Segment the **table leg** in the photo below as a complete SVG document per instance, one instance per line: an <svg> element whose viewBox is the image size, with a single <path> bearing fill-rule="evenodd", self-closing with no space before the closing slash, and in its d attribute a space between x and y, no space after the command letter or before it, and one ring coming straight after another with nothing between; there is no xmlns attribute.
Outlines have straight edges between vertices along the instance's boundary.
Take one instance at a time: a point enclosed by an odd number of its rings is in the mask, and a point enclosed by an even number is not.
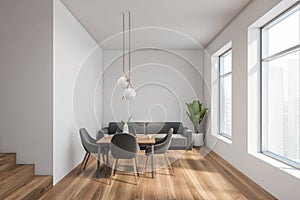
<svg viewBox="0 0 300 200"><path fill-rule="evenodd" d="M97 178L100 178L100 163L101 165L100 161L101 149L101 145L98 145L98 149L97 164Z"/></svg>
<svg viewBox="0 0 300 200"><path fill-rule="evenodd" d="M109 166L109 150L107 150L106 158L107 156L106 160L106 164L108 168Z"/></svg>
<svg viewBox="0 0 300 200"><path fill-rule="evenodd" d="M154 167L155 169L154 156L154 146L152 143L151 148L151 155L152 169L152 178L154 178L155 171Z"/></svg>

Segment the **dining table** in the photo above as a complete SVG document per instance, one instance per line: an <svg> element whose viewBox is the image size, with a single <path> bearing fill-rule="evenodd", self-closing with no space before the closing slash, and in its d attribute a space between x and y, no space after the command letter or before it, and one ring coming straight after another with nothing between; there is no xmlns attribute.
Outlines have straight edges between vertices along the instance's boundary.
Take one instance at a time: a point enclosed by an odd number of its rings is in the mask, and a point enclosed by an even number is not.
<svg viewBox="0 0 300 200"><path fill-rule="evenodd" d="M141 134L136 134L135 137L139 145L150 145L151 147L151 166L152 178L154 178L155 170L154 168L155 164L154 156L154 152L155 136L153 135L147 134L149 135ZM101 177L100 176L100 167L101 163L100 159L101 151L101 147L108 146L109 146L114 135L114 134L110 135L106 135L97 141L96 143L98 146L97 166L97 178ZM109 160L107 159L106 159L107 161ZM107 163L106 163L107 165L109 164Z"/></svg>

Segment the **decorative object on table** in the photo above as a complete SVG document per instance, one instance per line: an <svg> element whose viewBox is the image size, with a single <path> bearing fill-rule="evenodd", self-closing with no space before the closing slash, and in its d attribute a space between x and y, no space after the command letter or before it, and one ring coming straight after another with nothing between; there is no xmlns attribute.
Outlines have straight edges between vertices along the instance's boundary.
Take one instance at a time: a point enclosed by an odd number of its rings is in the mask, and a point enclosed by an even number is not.
<svg viewBox="0 0 300 200"><path fill-rule="evenodd" d="M131 12L129 11L122 13L123 19L123 50L122 57L123 61L122 68L123 75L118 79L118 85L123 89L124 89L122 100L124 99L128 101L130 101L135 98L136 94L136 93L132 86L131 81ZM125 68L125 14L128 14L128 69L128 73L126 73Z"/></svg>
<svg viewBox="0 0 300 200"><path fill-rule="evenodd" d="M195 100L191 103L186 103L186 104L188 108L188 112L186 112L188 116L192 122L194 126L193 141L194 146L198 147L199 146L203 146L203 133L199 133L199 126L203 120L207 111L208 111L208 108L202 108L202 104L203 105L199 100Z"/></svg>
<svg viewBox="0 0 300 200"><path fill-rule="evenodd" d="M130 116L127 121L128 122L121 121L121 122L123 125L123 133L129 133L129 129L128 124L132 118L134 116Z"/></svg>

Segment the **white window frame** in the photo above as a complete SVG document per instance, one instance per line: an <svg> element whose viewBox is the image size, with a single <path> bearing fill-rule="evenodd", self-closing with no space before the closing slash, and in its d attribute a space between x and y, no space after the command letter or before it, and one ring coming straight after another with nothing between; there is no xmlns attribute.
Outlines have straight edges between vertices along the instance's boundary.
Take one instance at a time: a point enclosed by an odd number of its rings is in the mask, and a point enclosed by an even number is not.
<svg viewBox="0 0 300 200"><path fill-rule="evenodd" d="M219 110L218 114L219 124L219 135L226 138L227 139L232 140L232 123L231 126L231 131L230 135L225 133L222 133L221 130L221 120L222 122L221 115L221 80L220 82L221 78L223 78L229 76L231 76L231 80L232 82L232 62L231 64L231 71L227 73L223 74L221 74L221 62L222 58L229 54L230 52L232 56L232 48L229 48L220 55L218 59L219 77ZM231 124L232 122L232 109L231 111ZM232 107L232 97L231 99L231 109ZM232 87L232 83L231 82L231 87ZM232 57L231 60L232 61ZM232 92L232 88L231 89Z"/></svg>
<svg viewBox="0 0 300 200"><path fill-rule="evenodd" d="M298 44L292 47L282 50L281 51L268 56L264 57L263 52L265 51L264 47L263 40L264 29L267 29L275 25L288 17L298 10L300 7L300 3L296 3L296 4L289 8L285 11L274 18L263 26L261 27L260 32L261 41L260 43L261 47L260 64L260 103L261 107L260 112L260 125L261 123L260 130L260 152L265 155L279 161L296 168L300 169L300 163L291 160L283 156L279 155L276 154L270 151L266 150L263 149L263 131L262 127L263 119L263 96L262 92L263 84L263 79L262 75L263 67L263 63L266 62L276 59L294 52L299 50L300 48L300 44Z"/></svg>

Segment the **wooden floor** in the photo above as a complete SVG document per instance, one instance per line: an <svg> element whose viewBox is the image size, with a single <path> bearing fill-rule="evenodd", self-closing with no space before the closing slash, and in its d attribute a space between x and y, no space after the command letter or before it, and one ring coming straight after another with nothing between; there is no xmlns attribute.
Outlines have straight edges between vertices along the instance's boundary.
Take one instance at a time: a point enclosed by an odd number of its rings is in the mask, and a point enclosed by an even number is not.
<svg viewBox="0 0 300 200"><path fill-rule="evenodd" d="M16 153L0 153L0 200L35 200L40 198L44 194L52 188L53 183L52 176L36 176L34 172L35 165L31 164L16 164Z"/></svg>
<svg viewBox="0 0 300 200"><path fill-rule="evenodd" d="M157 170L155 179L151 179L151 173L147 173L145 177L142 173L139 178L139 184L135 186L135 176L130 172L117 171L116 175L114 176L110 185L108 184L109 180L109 176L105 177L104 166L101 167L101 177L96 180L96 161L94 158L90 160L85 172L77 176L78 166L67 176L41 198L46 200L53 199L61 200L70 199L74 199L78 200L83 199L100 199L107 200L114 199L118 200L137 199L188 199L223 200L242 199L257 200L259 199L266 200L275 198L229 164L216 154L212 152L205 156L201 156L206 149L201 148L200 153L198 148L191 151L182 152L180 159L174 159L174 154L178 155L178 151L168 151L168 157L176 161L172 165L175 171L174 175L170 175L169 170L166 168ZM141 155L138 160L138 166L140 172L144 167L145 158ZM157 164L163 163L163 157L157 157Z"/></svg>

